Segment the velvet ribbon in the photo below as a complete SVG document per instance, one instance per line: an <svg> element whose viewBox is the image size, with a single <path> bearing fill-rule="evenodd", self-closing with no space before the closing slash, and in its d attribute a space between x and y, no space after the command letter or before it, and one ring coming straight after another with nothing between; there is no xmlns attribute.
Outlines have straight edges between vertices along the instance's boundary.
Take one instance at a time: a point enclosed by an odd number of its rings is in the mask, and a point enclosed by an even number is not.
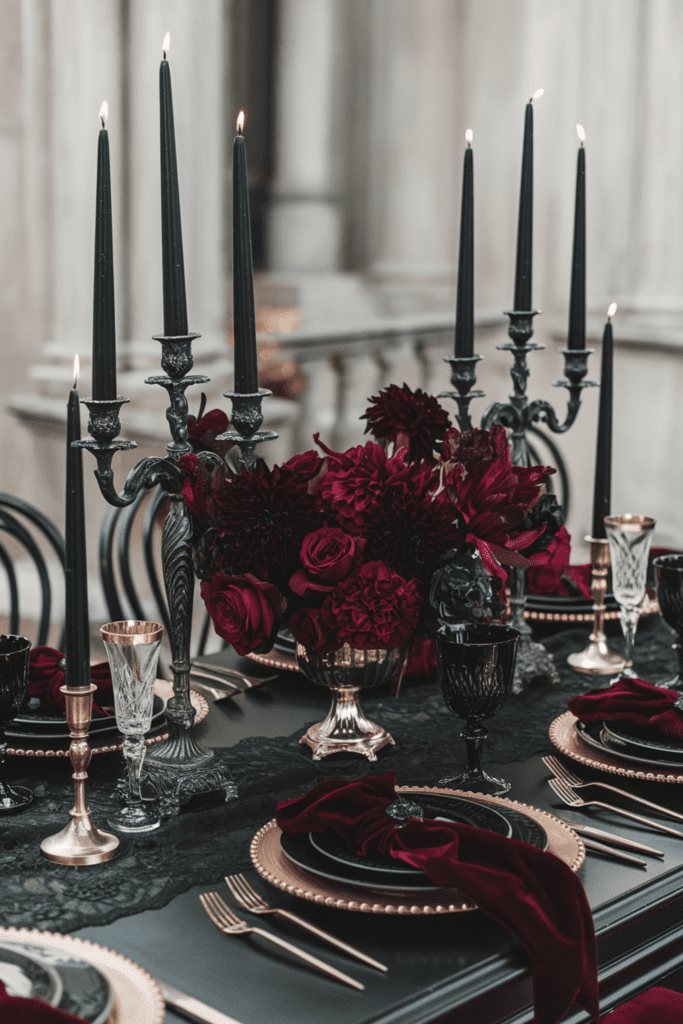
<svg viewBox="0 0 683 1024"><path fill-rule="evenodd" d="M561 860L549 853L472 826L439 821L411 819L401 827L385 811L397 797L393 771L378 778L363 777L355 781L331 780L321 782L303 797L279 803L276 821L284 833L334 830L355 854L376 854L401 860L423 870L432 882L444 888L457 888L492 918L506 927L525 948L532 962L536 1024L556 1024L575 1001L599 1021L596 944L591 912L580 880Z"/></svg>
<svg viewBox="0 0 683 1024"><path fill-rule="evenodd" d="M673 706L682 695L677 691L658 687L636 678L624 678L607 687L592 690L587 693L571 698L568 703L569 710L582 722L624 721L656 731L668 739L683 742L683 712Z"/></svg>
<svg viewBox="0 0 683 1024"><path fill-rule="evenodd" d="M46 646L39 646L31 649L29 657L29 680L27 694L28 698L38 697L41 701L42 710L65 713L65 699L59 688L65 684L65 674L60 665L65 656L59 651ZM106 716L112 713L105 707L113 705L113 691L109 662L105 661L91 666L91 681L98 687L96 694L97 701L93 701L93 713Z"/></svg>
<svg viewBox="0 0 683 1024"><path fill-rule="evenodd" d="M39 1000L8 995L2 981L0 981L0 1024L87 1024L83 1019L54 1008Z"/></svg>
<svg viewBox="0 0 683 1024"><path fill-rule="evenodd" d="M642 993L603 1017L602 1024L680 1024L683 1019L683 994L661 987L654 987Z"/></svg>

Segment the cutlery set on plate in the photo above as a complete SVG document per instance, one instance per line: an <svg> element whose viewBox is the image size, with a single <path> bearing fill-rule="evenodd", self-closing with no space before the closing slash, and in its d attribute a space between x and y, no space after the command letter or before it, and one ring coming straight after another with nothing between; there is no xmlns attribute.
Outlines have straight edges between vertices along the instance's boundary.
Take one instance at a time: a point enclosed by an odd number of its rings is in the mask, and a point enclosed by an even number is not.
<svg viewBox="0 0 683 1024"><path fill-rule="evenodd" d="M298 957L310 965L358 990L364 990L364 985L348 975L284 939L275 933L259 927L249 925L232 911L218 893L212 892L200 895L199 899L206 913L219 930L225 935L239 935L254 934ZM271 907L253 888L243 875L237 874L224 879L237 902L250 913L256 915L277 915L301 927L318 938L344 953L383 972L387 972L387 967L363 953L287 910Z"/></svg>
<svg viewBox="0 0 683 1024"><path fill-rule="evenodd" d="M555 794L564 805L574 808L595 807L605 809L673 837L683 839L683 833L663 823L598 800L585 800L576 793L577 788L596 787L616 794L675 820L683 823L683 815L679 813L609 784L597 781L585 781L569 770L555 756L543 756L542 761L555 777L547 781ZM587 849L608 855L614 858L646 868L648 862L605 845L605 843L663 858L663 852L591 826L581 825L569 820L568 825L581 836Z"/></svg>
<svg viewBox="0 0 683 1024"><path fill-rule="evenodd" d="M249 675L237 670L195 660L191 664L190 676L196 686L207 693L213 698L214 703L230 699L243 693L249 689L256 688L276 678L275 674L263 677Z"/></svg>

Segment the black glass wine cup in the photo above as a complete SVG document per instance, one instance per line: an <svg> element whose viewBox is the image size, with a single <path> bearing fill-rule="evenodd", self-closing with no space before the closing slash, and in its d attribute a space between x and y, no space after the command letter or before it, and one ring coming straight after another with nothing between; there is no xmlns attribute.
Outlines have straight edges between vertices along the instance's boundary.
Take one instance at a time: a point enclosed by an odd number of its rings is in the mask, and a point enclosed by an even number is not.
<svg viewBox="0 0 683 1024"><path fill-rule="evenodd" d="M657 596L661 615L665 621L677 634L677 641L672 645L678 656L678 674L656 685L683 691L683 554L666 554L653 559L657 580Z"/></svg>
<svg viewBox="0 0 683 1024"><path fill-rule="evenodd" d="M8 634L0 634L0 814L14 814L26 807L33 801L33 792L27 787L9 784L6 773L6 753L7 743L5 735L5 727L17 716L25 699L28 683L29 654L31 646L30 640L24 637Z"/></svg>
<svg viewBox="0 0 683 1024"><path fill-rule="evenodd" d="M449 710L467 721L461 737L465 741L467 756L467 768L458 775L441 780L439 785L492 795L498 795L509 791L511 784L505 780L492 777L484 771L482 763L482 750L487 731L482 722L496 714L509 695L513 680L519 632L508 626L474 626L465 628L457 641L435 637L435 644L439 676L445 703Z"/></svg>

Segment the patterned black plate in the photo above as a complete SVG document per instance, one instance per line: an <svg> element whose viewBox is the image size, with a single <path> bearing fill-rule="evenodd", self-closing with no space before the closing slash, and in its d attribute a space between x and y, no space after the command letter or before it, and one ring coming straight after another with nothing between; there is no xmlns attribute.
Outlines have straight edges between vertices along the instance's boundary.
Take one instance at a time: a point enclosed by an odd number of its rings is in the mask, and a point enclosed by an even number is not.
<svg viewBox="0 0 683 1024"><path fill-rule="evenodd" d="M59 739L69 735L69 729L65 715L48 716L43 713L39 715L22 714L12 721L5 729L6 736L10 738ZM89 730L90 735L97 733L114 733L118 732L115 716L96 716L92 719ZM164 714L164 707L163 700L155 694L153 706L152 730L161 725Z"/></svg>
<svg viewBox="0 0 683 1024"><path fill-rule="evenodd" d="M665 739L652 731L627 722L604 721L602 726L606 734L613 743L619 746L624 745L627 751L641 757L653 755L659 757L666 757L674 761L683 762L683 745L679 742Z"/></svg>
<svg viewBox="0 0 683 1024"><path fill-rule="evenodd" d="M485 803L454 796L440 796L428 797L418 800L423 809L425 818L434 819L440 818L450 821L482 828L508 838L512 835L512 826L505 816L491 805ZM362 871L366 875L373 875L378 872L395 875L397 883L402 878L421 877L424 873L419 869L400 861L360 856L348 850L334 831L325 833L310 833L309 839L313 847L321 854L337 864L350 864Z"/></svg>
<svg viewBox="0 0 683 1024"><path fill-rule="evenodd" d="M41 962L41 958L32 951L19 947L0 945L0 979L4 984L8 995L29 998L35 998L52 1006L57 1006L62 996L62 982L57 972L49 966Z"/></svg>
<svg viewBox="0 0 683 1024"><path fill-rule="evenodd" d="M584 723L576 721L575 726L575 731L582 742L604 754L615 755L625 761L650 768L668 767L677 769L680 773L682 761L669 761L660 756L652 755L648 757L637 756L625 751L621 744L610 739L601 723Z"/></svg>
<svg viewBox="0 0 683 1024"><path fill-rule="evenodd" d="M0 956L10 950L19 955L30 956L47 970L59 978L61 996L58 1003L58 1009L81 1018L90 1024L105 1024L113 1008L114 994L107 978L93 965L69 952L48 946L7 942L0 947Z"/></svg>
<svg viewBox="0 0 683 1024"><path fill-rule="evenodd" d="M432 890L439 889L423 873L397 884L397 876L392 870L383 874L377 871L370 874L353 864L341 863L335 864L313 847L308 834L289 835L281 834L281 849L290 860L311 873L335 882L371 889L389 889L401 892ZM542 826L523 812L506 806L496 807L511 825L511 838L545 851L548 847L548 838ZM414 796L418 801L423 799L433 805L435 801L455 799L434 794L424 794L415 792ZM490 806L484 800L481 805Z"/></svg>

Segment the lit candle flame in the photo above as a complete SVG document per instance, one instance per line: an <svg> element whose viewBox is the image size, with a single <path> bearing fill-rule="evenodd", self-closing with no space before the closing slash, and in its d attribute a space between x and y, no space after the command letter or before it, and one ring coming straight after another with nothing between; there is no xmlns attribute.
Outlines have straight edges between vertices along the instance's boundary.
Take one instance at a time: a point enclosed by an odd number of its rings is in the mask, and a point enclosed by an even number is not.
<svg viewBox="0 0 683 1024"><path fill-rule="evenodd" d="M544 88L539 88L539 89L535 91L531 98L531 101L538 99L540 99L544 93Z"/></svg>
<svg viewBox="0 0 683 1024"><path fill-rule="evenodd" d="M473 139L473 130L471 129L467 129L465 134L466 140L469 146L472 143Z"/></svg>
<svg viewBox="0 0 683 1024"><path fill-rule="evenodd" d="M106 100L102 102L99 112L99 117L101 121L103 129L105 126L108 118L109 112L108 102Z"/></svg>
<svg viewBox="0 0 683 1024"><path fill-rule="evenodd" d="M74 379L73 388L77 389L80 368L79 357L77 353L74 358L73 369Z"/></svg>
<svg viewBox="0 0 683 1024"><path fill-rule="evenodd" d="M237 118L236 123L236 128L239 135L242 135L244 127L245 121L245 115L244 111L240 111Z"/></svg>
<svg viewBox="0 0 683 1024"><path fill-rule="evenodd" d="M576 130L577 134L582 146L586 139L586 133L584 127L580 124L576 124Z"/></svg>
<svg viewBox="0 0 683 1024"><path fill-rule="evenodd" d="M613 302L609 307L607 313L607 318L610 319L614 316L617 310L617 303Z"/></svg>
<svg viewBox="0 0 683 1024"><path fill-rule="evenodd" d="M163 58L165 60L170 49L170 32L167 31L165 34L162 45Z"/></svg>

